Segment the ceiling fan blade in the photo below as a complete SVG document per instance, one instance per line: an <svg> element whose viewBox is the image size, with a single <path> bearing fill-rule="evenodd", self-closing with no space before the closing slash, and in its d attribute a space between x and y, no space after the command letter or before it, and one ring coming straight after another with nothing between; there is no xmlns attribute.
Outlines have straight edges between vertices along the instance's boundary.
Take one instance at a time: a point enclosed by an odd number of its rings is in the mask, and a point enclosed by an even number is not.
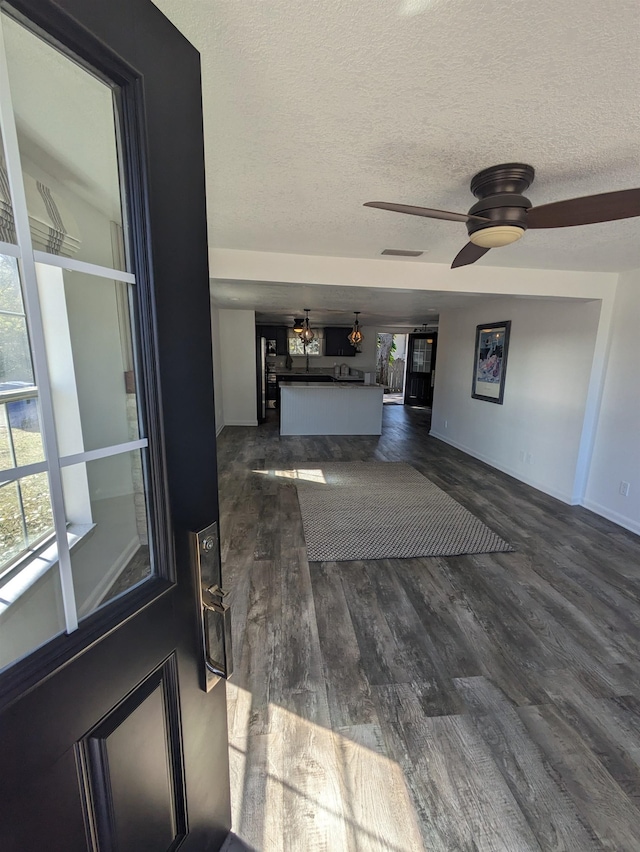
<svg viewBox="0 0 640 852"><path fill-rule="evenodd" d="M640 216L640 189L629 189L571 199L530 208L527 215L527 225L529 229L538 229L577 226Z"/></svg>
<svg viewBox="0 0 640 852"><path fill-rule="evenodd" d="M363 206L371 207L413 215L444 220L466 222L470 220L475 221L485 222L489 221L488 218L451 212L428 208L384 202L366 202Z"/></svg>
<svg viewBox="0 0 640 852"><path fill-rule="evenodd" d="M456 256L450 268L455 268L474 263L490 250L489 248L481 247L469 242L465 246Z"/></svg>

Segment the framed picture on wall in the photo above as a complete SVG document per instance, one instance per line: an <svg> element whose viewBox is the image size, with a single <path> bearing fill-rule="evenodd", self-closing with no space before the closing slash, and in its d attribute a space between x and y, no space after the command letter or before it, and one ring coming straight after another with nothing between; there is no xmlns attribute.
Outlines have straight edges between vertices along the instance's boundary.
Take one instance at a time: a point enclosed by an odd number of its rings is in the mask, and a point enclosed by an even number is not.
<svg viewBox="0 0 640 852"><path fill-rule="evenodd" d="M511 321L477 325L475 339L472 398L499 404L503 403L507 361Z"/></svg>

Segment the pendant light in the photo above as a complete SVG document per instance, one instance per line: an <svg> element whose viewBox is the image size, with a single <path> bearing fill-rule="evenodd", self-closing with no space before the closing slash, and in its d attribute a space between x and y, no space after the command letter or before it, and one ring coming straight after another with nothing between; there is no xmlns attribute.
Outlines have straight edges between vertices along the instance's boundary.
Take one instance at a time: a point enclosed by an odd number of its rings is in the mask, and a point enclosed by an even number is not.
<svg viewBox="0 0 640 852"><path fill-rule="evenodd" d="M294 319L293 330L296 334L300 334L304 328L304 319L300 318Z"/></svg>
<svg viewBox="0 0 640 852"><path fill-rule="evenodd" d="M304 321L304 326L299 336L303 341L306 344L310 342L314 339L315 335L309 324L309 318L308 314L310 309L304 309L306 315Z"/></svg>
<svg viewBox="0 0 640 852"><path fill-rule="evenodd" d="M354 311L355 319L353 328L351 332L348 336L348 339L352 346L357 349L357 348L362 342L364 338L362 333L360 330L358 317L360 312Z"/></svg>

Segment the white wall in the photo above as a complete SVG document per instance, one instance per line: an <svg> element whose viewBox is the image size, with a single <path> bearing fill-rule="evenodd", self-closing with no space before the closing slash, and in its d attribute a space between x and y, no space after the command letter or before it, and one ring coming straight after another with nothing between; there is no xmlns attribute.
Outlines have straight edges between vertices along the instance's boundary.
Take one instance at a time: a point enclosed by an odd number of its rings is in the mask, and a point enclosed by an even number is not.
<svg viewBox="0 0 640 852"><path fill-rule="evenodd" d="M440 317L432 425L431 434L566 502L573 502L574 484L600 311L600 301L528 300L505 297L463 309L444 311ZM471 393L476 325L505 320L512 320L504 400L503 405L472 399ZM520 457L522 453L531 457L530 463Z"/></svg>
<svg viewBox="0 0 640 852"><path fill-rule="evenodd" d="M527 269L491 266L484 262L451 270L448 265L408 260L316 256L223 249L209 249L211 277L227 282L235 280L303 284L327 284L363 287L364 291L377 288L500 295L518 294L554 297L606 299L617 282L617 273Z"/></svg>
<svg viewBox="0 0 640 852"><path fill-rule="evenodd" d="M211 311L212 343L213 357L214 389L216 435L220 434L224 427L223 394L222 385L223 387L221 358L220 335L219 311L216 305L212 302L210 303Z"/></svg>
<svg viewBox="0 0 640 852"><path fill-rule="evenodd" d="M222 396L223 420L225 426L238 425L257 425L257 390L255 333L255 311L220 309L218 313L220 350L220 365Z"/></svg>
<svg viewBox="0 0 640 852"><path fill-rule="evenodd" d="M603 394L584 506L640 534L640 379L638 347L638 337L640 326L640 269L620 274L613 313L611 344L606 370ZM629 497L622 496L619 492L621 480L630 483Z"/></svg>

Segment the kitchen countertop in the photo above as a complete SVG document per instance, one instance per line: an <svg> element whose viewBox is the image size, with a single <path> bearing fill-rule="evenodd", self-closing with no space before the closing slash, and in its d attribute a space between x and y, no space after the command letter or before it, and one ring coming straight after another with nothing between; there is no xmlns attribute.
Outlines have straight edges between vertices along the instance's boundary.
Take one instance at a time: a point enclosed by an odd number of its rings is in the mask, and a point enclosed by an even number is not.
<svg viewBox="0 0 640 852"><path fill-rule="evenodd" d="M382 388L381 385L364 385L361 380L357 383L336 379L335 381L325 382L305 382L301 381L289 382L280 382L280 388L311 389L337 389L352 388L355 390L373 390Z"/></svg>
<svg viewBox="0 0 640 852"><path fill-rule="evenodd" d="M330 370L307 371L275 371L276 378L280 380L282 385L282 380L289 377L318 376L325 376L331 379L331 381L350 382L363 382L363 376L354 375L335 377Z"/></svg>
<svg viewBox="0 0 640 852"><path fill-rule="evenodd" d="M300 369L295 369L287 370L284 368L280 369L273 370L278 376L313 376L311 375L320 376L318 375L327 376L332 375L332 369L312 369L308 370Z"/></svg>

